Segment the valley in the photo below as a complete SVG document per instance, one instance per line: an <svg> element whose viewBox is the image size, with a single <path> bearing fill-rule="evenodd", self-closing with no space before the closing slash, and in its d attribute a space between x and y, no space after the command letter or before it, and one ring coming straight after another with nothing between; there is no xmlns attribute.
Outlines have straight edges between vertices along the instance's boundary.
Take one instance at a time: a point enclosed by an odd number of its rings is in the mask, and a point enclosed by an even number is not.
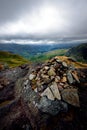
<svg viewBox="0 0 87 130"><path fill-rule="evenodd" d="M75 44L68 44L70 43L66 44L61 43L63 44L24 44L26 45L18 44L11 44L13 43L8 44L10 43L6 44L0 43L0 51L6 51L11 52L11 53L20 55L24 57L25 58L29 59L31 57L42 54L47 52L63 49L68 49L73 47L77 45L79 45L74 43Z"/></svg>
<svg viewBox="0 0 87 130"><path fill-rule="evenodd" d="M11 67L13 67L21 65L27 63L43 63L43 62L48 60L56 56L65 56L73 58L73 60L77 61L78 62L83 62L80 64L86 64L87 62L87 45L86 43L84 44L79 44L81 45L75 44L56 44L52 45L54 44L44 45L26 45L10 44L0 44L0 63L2 63L3 65L3 63L7 64Z"/></svg>
<svg viewBox="0 0 87 130"><path fill-rule="evenodd" d="M17 130L15 129L22 130L48 130L59 129L63 130L68 128L72 130L74 129L77 130L83 128L83 130L87 128L86 122L87 116L86 117L87 103L87 97L86 99L87 91L87 64L86 59L86 54L83 50L86 52L86 43L83 49L83 44L81 45L71 47L67 45L67 46L56 47L51 45L43 46L32 46L32 49L27 48L26 46L22 49L16 46L16 48L12 49L14 45L12 44L4 46L3 47L0 52L0 130ZM75 51L79 49L80 47L80 51ZM7 49L6 46L10 46ZM79 59L77 58L79 54ZM74 47L74 52L73 50Z"/></svg>

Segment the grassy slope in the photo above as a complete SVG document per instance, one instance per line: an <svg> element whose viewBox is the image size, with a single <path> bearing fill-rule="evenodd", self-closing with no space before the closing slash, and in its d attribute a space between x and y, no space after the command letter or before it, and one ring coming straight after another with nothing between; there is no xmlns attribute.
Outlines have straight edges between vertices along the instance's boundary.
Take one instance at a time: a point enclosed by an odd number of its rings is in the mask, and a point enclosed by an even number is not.
<svg viewBox="0 0 87 130"><path fill-rule="evenodd" d="M28 60L27 60L20 56L16 54L14 54L7 52L0 51L0 62L2 63L6 63L11 67L15 67L23 64L28 63Z"/></svg>
<svg viewBox="0 0 87 130"><path fill-rule="evenodd" d="M31 56L29 59L30 61L35 62L43 62L49 59L50 59L55 56L61 56L65 55L65 53L69 50L65 49L60 49L58 50L57 50L46 52L42 54L38 54L35 56Z"/></svg>
<svg viewBox="0 0 87 130"><path fill-rule="evenodd" d="M70 56L75 58L77 60L81 62L83 62L87 63L87 43L83 44L81 44L77 46L70 49L69 50L66 54L66 56Z"/></svg>

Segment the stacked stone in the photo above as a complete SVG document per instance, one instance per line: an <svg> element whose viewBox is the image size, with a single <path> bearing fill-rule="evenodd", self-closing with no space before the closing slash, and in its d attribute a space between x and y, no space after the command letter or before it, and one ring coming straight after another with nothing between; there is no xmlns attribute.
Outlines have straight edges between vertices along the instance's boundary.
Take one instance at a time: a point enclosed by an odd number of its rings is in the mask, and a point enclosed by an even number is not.
<svg viewBox="0 0 87 130"><path fill-rule="evenodd" d="M45 96L47 96L48 99L53 100L57 99L58 100L62 100L74 106L78 107L80 106L79 102L78 89L76 86L77 83L80 83L79 79L78 74L74 67L70 67L67 63L58 59L58 57L56 57L50 60L46 63L40 66L36 67L36 69L32 70L31 75L30 73L29 78L32 89L42 97Z"/></svg>

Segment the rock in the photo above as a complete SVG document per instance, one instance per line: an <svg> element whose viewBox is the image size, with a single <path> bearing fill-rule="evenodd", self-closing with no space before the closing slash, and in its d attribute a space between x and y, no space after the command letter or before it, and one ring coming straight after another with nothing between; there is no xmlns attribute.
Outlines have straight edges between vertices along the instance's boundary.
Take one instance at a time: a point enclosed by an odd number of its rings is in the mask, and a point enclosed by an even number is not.
<svg viewBox="0 0 87 130"><path fill-rule="evenodd" d="M42 74L41 73L41 77L44 79L48 79L50 77L48 75Z"/></svg>
<svg viewBox="0 0 87 130"><path fill-rule="evenodd" d="M62 75L66 77L68 75L65 73Z"/></svg>
<svg viewBox="0 0 87 130"><path fill-rule="evenodd" d="M72 63L69 67L69 70L74 71L75 69L75 67Z"/></svg>
<svg viewBox="0 0 87 130"><path fill-rule="evenodd" d="M50 86L50 88L53 94L56 99L61 100L60 92L59 92L56 82L52 82L54 83Z"/></svg>
<svg viewBox="0 0 87 130"><path fill-rule="evenodd" d="M43 82L46 84L49 84L51 82L50 78L45 78Z"/></svg>
<svg viewBox="0 0 87 130"><path fill-rule="evenodd" d="M25 87L27 85L29 81L27 79L24 83Z"/></svg>
<svg viewBox="0 0 87 130"><path fill-rule="evenodd" d="M77 71L73 70L68 67L67 68L63 67L62 62L60 63L57 62L56 59L52 59L54 60L49 63L45 63L38 68L35 68L39 66L34 65L35 66L34 70L33 68L33 64L27 72L25 67L24 67L13 69L6 70L6 72L2 71L0 73L0 80L1 88L4 87L4 89L0 89L0 106L5 105L6 105L5 109L0 108L1 117L0 119L0 130L8 129L8 130L17 128L20 129L30 130L35 129L45 130L52 129L78 129L82 128L84 129L86 127L83 127L85 123L81 124L81 127L79 127L81 119L78 118L81 117L81 112L84 118L86 114L84 112L87 102L86 98L86 94L87 82L84 87L84 85L82 81L81 82L81 78L85 81L87 81L87 77L83 72L83 76L80 76L81 75L80 71L79 70L80 75L79 74L77 75ZM72 107L75 106L79 106L79 101L78 92L76 88L78 87L78 84L71 84L70 86L69 80L71 81L71 77L69 77L70 79L68 80L67 76L66 74L68 70L71 74L72 75L68 75L73 77L73 82L76 81L78 82L78 78L79 79L81 83L79 85L79 93L80 97L81 105L80 109ZM56 75L49 76L48 73L50 69L54 69L53 70ZM73 118L74 119L69 120L65 118L69 118L69 112L72 112ZM36 76L30 81L29 79L29 75L30 73ZM14 99L17 99L17 102L10 103L13 104L8 106L8 105L9 100L15 101L14 100ZM29 127L31 123L32 128L33 129L29 128ZM43 127L45 123L46 128L42 127L42 125ZM11 125L13 125L11 127L7 128L7 127ZM85 122L86 118L85 117L83 122ZM77 76L81 77L80 80ZM34 71L32 73L31 70L33 70ZM69 111L68 108L68 104L69 106ZM49 67L49 70L48 68L44 67ZM74 73L73 75L73 71L75 71ZM75 124L75 128L73 124ZM4 126L3 129L1 127ZM66 119L66 121L63 120ZM48 83L46 82L49 81ZM63 113L66 112L68 113ZM76 122L77 124L74 123Z"/></svg>
<svg viewBox="0 0 87 130"><path fill-rule="evenodd" d="M36 81L40 81L40 79L39 74L35 79Z"/></svg>
<svg viewBox="0 0 87 130"><path fill-rule="evenodd" d="M70 89L64 89L61 93L63 100L68 103L74 106L79 107L80 105L78 93L77 89L72 88Z"/></svg>
<svg viewBox="0 0 87 130"><path fill-rule="evenodd" d="M43 92L43 88L44 89L42 85L38 87L37 88L38 93L39 92Z"/></svg>
<svg viewBox="0 0 87 130"><path fill-rule="evenodd" d="M37 75L31 74L29 76L29 80L33 80L36 76Z"/></svg>
<svg viewBox="0 0 87 130"><path fill-rule="evenodd" d="M38 92L36 87L34 90L36 93Z"/></svg>
<svg viewBox="0 0 87 130"><path fill-rule="evenodd" d="M55 60L55 58L52 58L49 62L52 64Z"/></svg>
<svg viewBox="0 0 87 130"><path fill-rule="evenodd" d="M50 79L53 80L56 78L53 76L51 76Z"/></svg>
<svg viewBox="0 0 87 130"><path fill-rule="evenodd" d="M55 71L53 67L52 66L48 72L48 75L51 76L55 76L56 75Z"/></svg>
<svg viewBox="0 0 87 130"><path fill-rule="evenodd" d="M54 100L55 98L49 87L48 88L47 87L41 95L42 96L47 96L49 98L47 99Z"/></svg>
<svg viewBox="0 0 87 130"><path fill-rule="evenodd" d="M0 80L0 84L5 87L6 86L8 86L10 82L7 78L1 78Z"/></svg>
<svg viewBox="0 0 87 130"><path fill-rule="evenodd" d="M56 75L55 80L56 83L60 81L60 77L58 75L57 77Z"/></svg>
<svg viewBox="0 0 87 130"><path fill-rule="evenodd" d="M42 73L40 78L41 84L43 82L44 83L48 83L46 84L50 83L50 79L51 80L48 75Z"/></svg>
<svg viewBox="0 0 87 130"><path fill-rule="evenodd" d="M66 84L62 87L66 88L71 87L67 84Z"/></svg>
<svg viewBox="0 0 87 130"><path fill-rule="evenodd" d="M36 71L37 72L42 68L39 66L37 66Z"/></svg>
<svg viewBox="0 0 87 130"><path fill-rule="evenodd" d="M76 72L74 71L73 70L72 74L75 80L79 83L80 83L79 79Z"/></svg>
<svg viewBox="0 0 87 130"><path fill-rule="evenodd" d="M64 86L64 83L60 83L62 82L58 83L62 86Z"/></svg>
<svg viewBox="0 0 87 130"><path fill-rule="evenodd" d="M62 63L61 60L57 59L56 60L57 63Z"/></svg>
<svg viewBox="0 0 87 130"><path fill-rule="evenodd" d="M47 71L43 69L42 68L42 72L40 72L44 75L46 75Z"/></svg>
<svg viewBox="0 0 87 130"><path fill-rule="evenodd" d="M61 81L62 82L67 82L67 78L65 77L63 77Z"/></svg>
<svg viewBox="0 0 87 130"><path fill-rule="evenodd" d="M59 84L58 83L58 88L60 92L63 90L63 87Z"/></svg>
<svg viewBox="0 0 87 130"><path fill-rule="evenodd" d="M62 62L63 67L68 67L66 62Z"/></svg>
<svg viewBox="0 0 87 130"><path fill-rule="evenodd" d="M50 68L47 66L45 66L44 69L47 70Z"/></svg>
<svg viewBox="0 0 87 130"><path fill-rule="evenodd" d="M58 83L60 81L56 78L55 77L55 82Z"/></svg>
<svg viewBox="0 0 87 130"><path fill-rule="evenodd" d="M31 103L35 102L35 103L39 100L40 96L38 93L33 90L32 89L30 85L28 85L28 89L26 91L22 91L22 94L21 95L25 103L26 102L30 103L31 101Z"/></svg>
<svg viewBox="0 0 87 130"><path fill-rule="evenodd" d="M50 100L45 96L44 95L41 99L39 104L37 105L39 109L43 112L53 115L53 116L56 115L61 111L67 112L68 108L68 105L65 103L61 101L57 100L54 101Z"/></svg>
<svg viewBox="0 0 87 130"><path fill-rule="evenodd" d="M74 80L72 75L70 71L68 71L67 76L68 81L70 84L74 83Z"/></svg>
<svg viewBox="0 0 87 130"><path fill-rule="evenodd" d="M77 62L77 60L73 57L68 57L68 60L72 62Z"/></svg>

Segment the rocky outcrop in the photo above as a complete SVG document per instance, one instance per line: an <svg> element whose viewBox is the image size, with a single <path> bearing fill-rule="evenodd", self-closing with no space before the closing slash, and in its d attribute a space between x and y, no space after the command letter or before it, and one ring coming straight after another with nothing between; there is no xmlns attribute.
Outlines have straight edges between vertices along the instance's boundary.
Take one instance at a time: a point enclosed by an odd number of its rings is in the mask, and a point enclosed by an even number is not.
<svg viewBox="0 0 87 130"><path fill-rule="evenodd" d="M75 69L74 67L69 65L65 62L63 62L56 57L43 64L32 65L32 66L25 65L12 69L8 69L4 71L0 72L0 130L17 130L15 129L23 130L49 130L58 129L62 130L67 129L75 129L75 130L79 129L83 127L85 129L86 125L81 124L80 120L79 113L82 109L82 102L84 102L82 99L83 97L80 90L82 85L87 83L86 82L87 76L85 73L87 71L79 70Z"/></svg>
<svg viewBox="0 0 87 130"><path fill-rule="evenodd" d="M78 86L77 88L75 84L76 84L80 83L78 74L75 68L73 67L69 67L69 65L65 62L60 61L57 57L56 57L52 59L46 63L42 65L40 69L39 70L35 69L31 72L29 76L29 80L31 87L35 92L39 94L39 96L44 97L42 96L47 96L48 99L53 100L58 99L56 100L61 100L61 101L63 100L68 103L77 107L80 106L78 92ZM71 97L70 99L70 95L72 95ZM65 96L67 97L69 98L65 98Z"/></svg>
<svg viewBox="0 0 87 130"><path fill-rule="evenodd" d="M48 113L54 116L55 115L57 115L60 111L64 112L67 112L68 111L68 107L67 104L62 101L57 100L53 101L52 101L46 97L44 95L41 99L39 104L37 104L37 107L43 112Z"/></svg>
<svg viewBox="0 0 87 130"><path fill-rule="evenodd" d="M77 89L73 88L69 89L64 89L62 92L62 97L65 102L67 102L72 105L75 106L79 107L80 106L79 102L79 98L78 94Z"/></svg>

